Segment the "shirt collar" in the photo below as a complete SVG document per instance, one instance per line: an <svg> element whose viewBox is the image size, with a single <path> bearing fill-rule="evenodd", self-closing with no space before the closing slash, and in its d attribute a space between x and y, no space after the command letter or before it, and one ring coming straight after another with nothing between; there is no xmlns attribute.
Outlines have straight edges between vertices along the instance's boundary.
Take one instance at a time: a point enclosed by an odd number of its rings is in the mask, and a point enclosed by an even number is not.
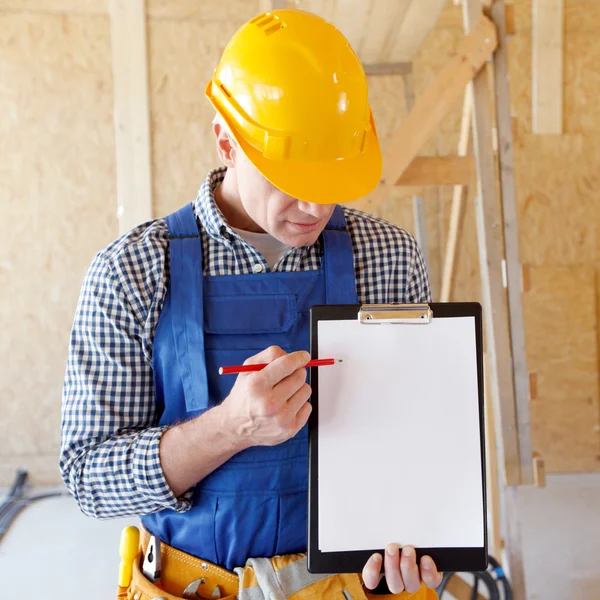
<svg viewBox="0 0 600 600"><path fill-rule="evenodd" d="M226 232L233 234L215 200L214 192L217 187L224 179L227 167L220 167L209 172L201 186L194 203L194 208L196 216L208 234L215 239L223 240L223 233Z"/></svg>

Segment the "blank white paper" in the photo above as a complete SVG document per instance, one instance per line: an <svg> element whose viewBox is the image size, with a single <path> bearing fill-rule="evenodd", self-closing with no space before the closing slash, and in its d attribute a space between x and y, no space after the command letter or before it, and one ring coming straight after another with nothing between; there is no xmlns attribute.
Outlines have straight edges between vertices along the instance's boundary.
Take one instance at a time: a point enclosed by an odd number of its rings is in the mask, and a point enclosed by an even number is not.
<svg viewBox="0 0 600 600"><path fill-rule="evenodd" d="M343 359L343 363L319 370L318 393L318 453L319 549L325 552L384 548L389 543L422 547L483 547L484 529L475 325L474 317L436 318L428 325L362 325L357 321L322 321L318 323L318 356Z"/></svg>

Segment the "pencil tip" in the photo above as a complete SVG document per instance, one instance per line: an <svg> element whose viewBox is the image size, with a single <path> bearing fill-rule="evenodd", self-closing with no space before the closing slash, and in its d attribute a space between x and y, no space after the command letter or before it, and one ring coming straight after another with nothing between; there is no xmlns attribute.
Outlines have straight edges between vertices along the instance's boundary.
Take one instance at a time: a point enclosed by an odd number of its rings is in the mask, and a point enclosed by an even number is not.
<svg viewBox="0 0 600 600"><path fill-rule="evenodd" d="M339 363L342 363L343 361L343 359L337 359L338 364Z"/></svg>
<svg viewBox="0 0 600 600"><path fill-rule="evenodd" d="M222 375L223 373L223 369L221 366L219 369L219 374Z"/></svg>

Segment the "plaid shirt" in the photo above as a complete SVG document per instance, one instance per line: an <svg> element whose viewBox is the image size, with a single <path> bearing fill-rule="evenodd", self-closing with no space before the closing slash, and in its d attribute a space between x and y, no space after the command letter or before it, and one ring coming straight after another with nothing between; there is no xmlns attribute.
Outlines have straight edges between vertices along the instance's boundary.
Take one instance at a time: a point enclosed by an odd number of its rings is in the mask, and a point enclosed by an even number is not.
<svg viewBox="0 0 600 600"><path fill-rule="evenodd" d="M190 508L191 490L178 498L174 496L164 476L159 459L159 441L166 427L157 426L152 364L152 347L154 335L168 287L168 231L165 218L137 226L96 255L84 280L73 324L63 394L60 468L63 479L85 514L101 518L146 514L167 508L182 512ZM358 301L362 303L425 302L430 300L429 284L424 261L413 237L403 230L383 220L350 208L344 208L348 231L352 242ZM210 275L250 274L258 263L270 270L263 257L229 227L214 200L213 190L223 180L225 168L209 172L194 203L195 214L200 224L203 249L203 274ZM323 244L318 240L312 247L293 248L274 265L272 271L299 271L320 269Z"/></svg>

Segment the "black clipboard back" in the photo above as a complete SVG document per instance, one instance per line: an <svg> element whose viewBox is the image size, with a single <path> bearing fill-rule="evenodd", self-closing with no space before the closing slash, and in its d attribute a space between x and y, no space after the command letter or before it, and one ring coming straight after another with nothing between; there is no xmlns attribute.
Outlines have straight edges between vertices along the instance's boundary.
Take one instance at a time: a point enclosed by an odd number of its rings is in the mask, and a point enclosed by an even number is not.
<svg viewBox="0 0 600 600"><path fill-rule="evenodd" d="M434 318L473 317L475 321L479 410L479 422L481 434L481 466L483 510L483 530L484 542L482 547L438 547L434 548L416 547L417 560L424 555L431 556L440 571L482 571L488 568L487 508L485 483L486 479L485 468L483 356L482 315L481 304L474 302L459 303L355 305L325 305L312 307L310 348L312 358L319 358L318 322L325 320L358 320L361 324L367 326L383 324L417 326L430 324ZM312 573L360 573L370 557L376 552L383 554L384 548L334 552L323 552L319 549L318 462L318 368L311 368L308 381L313 389L312 399L313 409L309 422L309 495L308 518L308 570ZM445 490L439 490L442 496Z"/></svg>

